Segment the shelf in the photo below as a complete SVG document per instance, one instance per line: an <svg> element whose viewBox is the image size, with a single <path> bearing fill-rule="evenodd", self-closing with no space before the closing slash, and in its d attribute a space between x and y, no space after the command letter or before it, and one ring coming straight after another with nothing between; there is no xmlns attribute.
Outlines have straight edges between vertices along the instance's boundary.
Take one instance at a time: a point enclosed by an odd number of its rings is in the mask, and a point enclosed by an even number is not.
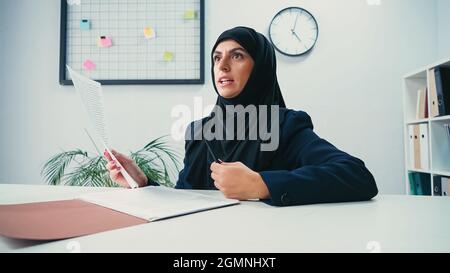
<svg viewBox="0 0 450 273"><path fill-rule="evenodd" d="M408 74L403 77L406 79L425 79L426 81L427 74L425 69L421 69L416 71L415 71Z"/></svg>
<svg viewBox="0 0 450 273"><path fill-rule="evenodd" d="M437 121L430 123L431 127L431 138L428 139L431 141L431 150L432 160L433 164L432 165L434 170L450 170L450 142L445 126L444 128L445 121L441 120L437 120Z"/></svg>
<svg viewBox="0 0 450 273"><path fill-rule="evenodd" d="M408 78L423 78L425 72L425 79L426 77L426 71L433 68L440 66L449 66L450 64L450 57L447 57L435 63L430 65L424 66L421 68L406 74L404 77L405 79Z"/></svg>
<svg viewBox="0 0 450 273"><path fill-rule="evenodd" d="M437 175L442 176L450 177L450 171L433 171L433 175Z"/></svg>
<svg viewBox="0 0 450 273"><path fill-rule="evenodd" d="M428 71L440 66L450 66L450 58L448 58L420 68L404 76L403 81L403 113L405 161L405 192L410 195L410 178L411 174L429 179L432 185L433 176L439 176L450 177L450 138L445 124L450 124L450 115L417 119L418 101L419 97L419 90L422 90L428 86ZM414 152L414 145L410 141L410 134L411 126L421 125L426 123L428 130L424 131L428 133L427 138L423 132L419 133L423 139L427 139L428 143L420 146L420 153L417 154L423 159L421 152L428 156L428 161L422 160L421 164L430 164L422 166L428 169L416 169L411 161L414 156L411 157L411 152ZM430 115L430 94L428 91L428 110Z"/></svg>
<svg viewBox="0 0 450 273"><path fill-rule="evenodd" d="M446 121L446 120L450 121L450 115L446 115L448 116L443 116L431 118L430 120L431 122L436 121Z"/></svg>
<svg viewBox="0 0 450 273"><path fill-rule="evenodd" d="M430 120L427 118L425 119L411 120L406 123L407 125L416 124L422 123L426 123Z"/></svg>
<svg viewBox="0 0 450 273"><path fill-rule="evenodd" d="M423 123L432 122L445 121L449 121L450 123L450 115L446 115L448 116L443 116L431 118L420 119L416 120L410 120L406 122L407 125Z"/></svg>
<svg viewBox="0 0 450 273"><path fill-rule="evenodd" d="M431 171L427 170L417 169L408 169L408 172L413 172L426 173L431 174Z"/></svg>
<svg viewBox="0 0 450 273"><path fill-rule="evenodd" d="M417 110L418 90L422 90L426 88L427 84L427 78L409 78L404 80L404 105L405 121L411 122L417 122ZM423 122L428 122L428 119L419 119L425 121Z"/></svg>

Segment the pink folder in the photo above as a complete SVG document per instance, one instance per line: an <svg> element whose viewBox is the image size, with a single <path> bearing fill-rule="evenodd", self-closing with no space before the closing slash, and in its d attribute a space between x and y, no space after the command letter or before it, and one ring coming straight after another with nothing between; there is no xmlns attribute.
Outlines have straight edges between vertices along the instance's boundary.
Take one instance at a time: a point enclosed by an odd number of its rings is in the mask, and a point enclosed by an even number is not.
<svg viewBox="0 0 450 273"><path fill-rule="evenodd" d="M132 190L122 189L114 191L96 192L84 194L73 200L49 201L45 202L7 205L0 205L0 235L13 238L35 240L55 240L75 237L137 225L168 218L239 204L238 200L227 199L223 196L210 196L198 193L179 190L167 187L160 186L158 187L145 187Z"/></svg>
<svg viewBox="0 0 450 273"><path fill-rule="evenodd" d="M150 222L146 220L139 218L94 204L80 200L64 200L62 201L55 201L34 203L7 205L0 205L0 235L12 238L20 239L39 240L53 240L70 238L142 224Z"/></svg>

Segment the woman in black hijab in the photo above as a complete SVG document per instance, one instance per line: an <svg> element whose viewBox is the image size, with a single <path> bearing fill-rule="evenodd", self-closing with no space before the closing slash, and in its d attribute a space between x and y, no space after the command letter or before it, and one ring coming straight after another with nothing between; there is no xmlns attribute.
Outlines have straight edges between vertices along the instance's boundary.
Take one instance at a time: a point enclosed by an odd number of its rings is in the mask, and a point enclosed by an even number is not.
<svg viewBox="0 0 450 273"><path fill-rule="evenodd" d="M217 189L223 192L226 197L243 200L250 199L259 199L269 204L279 206L319 203L369 200L377 194L378 190L373 177L362 161L338 149L314 133L311 118L304 112L287 109L277 81L275 52L269 41L261 34L248 27L236 27L221 34L213 47L211 56L213 85L218 96L215 109L208 117L192 123L188 128L186 138L184 168L180 173L176 188L183 189ZM121 154L113 151L120 162L140 185L155 184L147 179L133 161ZM271 141L275 143L275 149L263 149L268 140L259 135L255 138L249 138L252 132L263 127L276 134ZM111 160L108 166L112 180L127 185ZM245 115L249 109L256 111L257 122L252 124L251 114ZM205 128L212 134L217 137L211 139L205 136ZM265 111L268 118L269 124L260 118ZM229 128L227 123L237 121L237 126ZM239 124L239 117L244 117L244 125Z"/></svg>

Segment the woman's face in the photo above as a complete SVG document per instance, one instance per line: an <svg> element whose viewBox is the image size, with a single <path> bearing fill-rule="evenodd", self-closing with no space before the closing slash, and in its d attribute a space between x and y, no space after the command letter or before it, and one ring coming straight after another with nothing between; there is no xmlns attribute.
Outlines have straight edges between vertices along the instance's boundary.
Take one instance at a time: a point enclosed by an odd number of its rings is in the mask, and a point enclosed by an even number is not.
<svg viewBox="0 0 450 273"><path fill-rule="evenodd" d="M233 98L239 95L244 88L250 76L254 65L254 61L244 48L234 40L225 40L218 44L218 45L213 53L214 73L214 79L219 95L225 98Z"/></svg>

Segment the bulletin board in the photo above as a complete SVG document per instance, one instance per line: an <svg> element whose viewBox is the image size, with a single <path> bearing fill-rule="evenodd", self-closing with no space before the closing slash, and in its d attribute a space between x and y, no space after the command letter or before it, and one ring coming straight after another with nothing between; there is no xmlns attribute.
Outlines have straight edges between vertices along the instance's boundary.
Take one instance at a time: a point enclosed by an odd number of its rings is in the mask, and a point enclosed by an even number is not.
<svg viewBox="0 0 450 273"><path fill-rule="evenodd" d="M204 0L61 0L61 20L59 80L62 85L73 85L67 70L66 65L86 76L103 84L204 84Z"/></svg>

